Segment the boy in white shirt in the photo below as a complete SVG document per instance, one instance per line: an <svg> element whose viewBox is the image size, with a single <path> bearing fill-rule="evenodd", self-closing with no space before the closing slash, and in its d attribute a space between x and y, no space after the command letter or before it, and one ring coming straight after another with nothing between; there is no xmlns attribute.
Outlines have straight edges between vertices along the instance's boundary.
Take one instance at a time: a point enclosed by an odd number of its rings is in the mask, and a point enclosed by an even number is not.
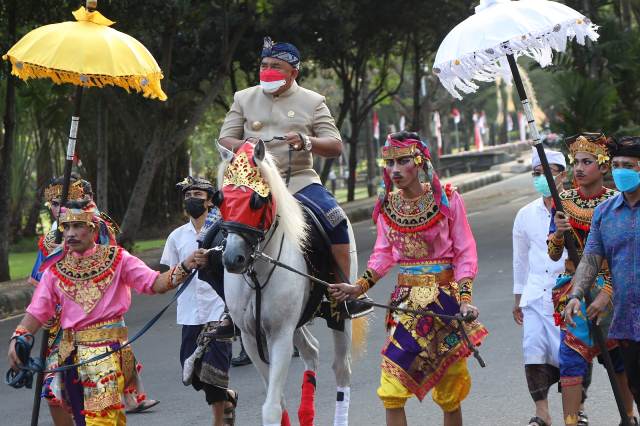
<svg viewBox="0 0 640 426"><path fill-rule="evenodd" d="M546 426L551 424L547 398L549 388L559 380L559 363L560 329L555 323L552 290L557 278L564 270L566 254L557 262L552 261L547 254L547 240L551 215L552 199L550 190L543 172L539 156L534 148L532 162L534 186L541 196L521 209L516 216L513 228L513 262L515 303L513 310L513 316L516 323L523 326L523 347L525 370L529 391L536 405L536 414L529 422L529 426ZM556 184L560 190L566 177L566 162L563 154L555 151L545 150Z"/></svg>
<svg viewBox="0 0 640 426"><path fill-rule="evenodd" d="M231 342L215 340L205 334L213 332L224 316L225 304L222 299L207 282L200 280L196 276L177 300L177 323L182 325L182 339L180 353L180 360L183 367L183 382L186 386L190 384L197 390L204 390L207 403L212 406L214 426L233 425L235 407L237 403L237 392L228 389L229 379L228 373L231 357ZM188 177L176 185L183 193L185 210L190 217L190 221L171 232L166 242L160 263L172 267L198 249L197 238L208 216L214 208L212 201L214 188L207 179Z"/></svg>

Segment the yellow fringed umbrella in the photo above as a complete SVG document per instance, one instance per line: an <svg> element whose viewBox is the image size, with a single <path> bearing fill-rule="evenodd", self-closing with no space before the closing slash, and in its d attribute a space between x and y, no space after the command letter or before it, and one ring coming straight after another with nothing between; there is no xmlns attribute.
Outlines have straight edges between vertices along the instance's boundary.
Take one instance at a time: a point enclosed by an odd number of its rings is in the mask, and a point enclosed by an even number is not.
<svg viewBox="0 0 640 426"><path fill-rule="evenodd" d="M82 7L72 13L76 21L47 25L34 29L17 42L2 58L12 62L12 74L26 81L32 78L48 78L57 84L66 83L87 87L111 85L121 87L128 91L134 90L143 94L143 96L164 101L168 98L161 88L160 81L163 77L162 72L154 58L144 45L134 38L110 27L115 24L97 11L89 11Z"/></svg>
<svg viewBox="0 0 640 426"><path fill-rule="evenodd" d="M69 183L76 142L81 106L82 91L84 87L102 87L109 85L121 87L129 92L133 90L148 98L165 101L167 97L160 85L163 74L156 61L144 45L132 37L109 27L115 23L95 10L98 0L87 0L87 8L81 7L72 13L76 21L47 25L34 29L19 40L2 58L11 62L12 66L11 74L25 81L34 78L48 78L57 84L68 83L76 85L74 114L71 123L65 163L62 203L67 201Z"/></svg>

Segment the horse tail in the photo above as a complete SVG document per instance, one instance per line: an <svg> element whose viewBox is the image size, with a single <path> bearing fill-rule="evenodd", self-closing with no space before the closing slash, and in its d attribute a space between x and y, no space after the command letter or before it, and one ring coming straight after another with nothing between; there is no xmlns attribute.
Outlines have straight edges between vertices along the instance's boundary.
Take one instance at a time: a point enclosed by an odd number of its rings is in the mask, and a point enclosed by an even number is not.
<svg viewBox="0 0 640 426"><path fill-rule="evenodd" d="M351 320L352 331L351 336L352 355L356 360L362 357L366 351L367 347L367 340L369 328L368 314ZM347 218L348 231L350 246L349 250L350 254L350 265L349 278L350 282L354 282L356 280L358 272L358 266L357 251L355 241L355 237L352 226L349 220Z"/></svg>
<svg viewBox="0 0 640 426"><path fill-rule="evenodd" d="M369 328L369 315L365 315L351 320L352 326L351 342L352 350L352 355L354 359L360 359L366 353L367 345L367 340Z"/></svg>

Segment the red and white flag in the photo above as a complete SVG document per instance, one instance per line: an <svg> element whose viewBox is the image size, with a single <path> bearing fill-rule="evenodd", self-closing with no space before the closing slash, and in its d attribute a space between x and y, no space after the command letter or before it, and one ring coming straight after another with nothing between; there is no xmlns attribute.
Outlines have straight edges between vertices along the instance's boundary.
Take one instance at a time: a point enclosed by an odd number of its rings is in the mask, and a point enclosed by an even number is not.
<svg viewBox="0 0 640 426"><path fill-rule="evenodd" d="M483 141L482 137L484 122L484 118L482 113L478 114L479 113L473 113L474 129L474 143L477 151L483 151Z"/></svg>
<svg viewBox="0 0 640 426"><path fill-rule="evenodd" d="M442 142L441 125L441 121L439 111L435 111L433 114L434 134L437 142L438 154L440 157L442 154Z"/></svg>
<svg viewBox="0 0 640 426"><path fill-rule="evenodd" d="M451 111L451 117L452 117L455 124L459 124L461 120L461 114L460 112L457 108L453 108Z"/></svg>
<svg viewBox="0 0 640 426"><path fill-rule="evenodd" d="M380 125L378 116L377 111L374 111L373 114L372 122L373 126L373 136L378 142L380 139Z"/></svg>

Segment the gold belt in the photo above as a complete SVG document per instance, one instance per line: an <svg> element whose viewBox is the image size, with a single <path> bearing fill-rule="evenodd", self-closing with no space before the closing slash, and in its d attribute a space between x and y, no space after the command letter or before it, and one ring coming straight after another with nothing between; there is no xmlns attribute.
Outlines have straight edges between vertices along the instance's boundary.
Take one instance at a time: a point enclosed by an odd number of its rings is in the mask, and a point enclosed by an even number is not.
<svg viewBox="0 0 640 426"><path fill-rule="evenodd" d="M398 274L398 285L405 287L434 287L442 285L448 287L453 279L454 275L452 270L446 270L436 274Z"/></svg>
<svg viewBox="0 0 640 426"><path fill-rule="evenodd" d="M62 338L59 345L59 351L60 363L64 362L73 351L78 344L90 344L112 342L121 342L127 340L128 336L128 331L127 327L113 327L111 328L95 328L76 331L67 329L63 330Z"/></svg>
<svg viewBox="0 0 640 426"><path fill-rule="evenodd" d="M91 329L76 331L64 329L62 339L77 344L102 342L107 341L117 341L126 340L128 336L128 332L127 327L116 327L112 328L107 328Z"/></svg>

